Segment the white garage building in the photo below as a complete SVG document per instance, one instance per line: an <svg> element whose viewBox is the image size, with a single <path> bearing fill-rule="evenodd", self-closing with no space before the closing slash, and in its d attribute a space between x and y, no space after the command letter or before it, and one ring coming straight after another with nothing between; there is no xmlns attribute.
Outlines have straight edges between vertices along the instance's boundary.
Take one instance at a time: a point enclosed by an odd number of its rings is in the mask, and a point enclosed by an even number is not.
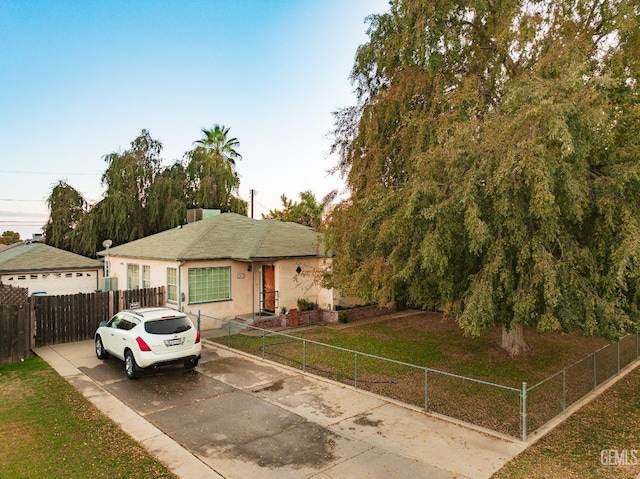
<svg viewBox="0 0 640 479"><path fill-rule="evenodd" d="M101 261L89 258L41 243L18 243L0 251L0 283L17 287L28 288L29 294L60 295L94 292L101 289L101 284L103 273L103 265Z"/></svg>

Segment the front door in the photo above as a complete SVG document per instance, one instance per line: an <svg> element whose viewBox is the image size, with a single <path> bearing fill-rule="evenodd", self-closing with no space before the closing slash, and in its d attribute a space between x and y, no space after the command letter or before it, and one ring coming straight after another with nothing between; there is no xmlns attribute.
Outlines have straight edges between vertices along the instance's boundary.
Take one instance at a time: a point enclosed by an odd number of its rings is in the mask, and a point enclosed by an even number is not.
<svg viewBox="0 0 640 479"><path fill-rule="evenodd" d="M275 267L272 265L264 265L262 269L263 269L263 309L271 312L275 312L276 304L275 274Z"/></svg>

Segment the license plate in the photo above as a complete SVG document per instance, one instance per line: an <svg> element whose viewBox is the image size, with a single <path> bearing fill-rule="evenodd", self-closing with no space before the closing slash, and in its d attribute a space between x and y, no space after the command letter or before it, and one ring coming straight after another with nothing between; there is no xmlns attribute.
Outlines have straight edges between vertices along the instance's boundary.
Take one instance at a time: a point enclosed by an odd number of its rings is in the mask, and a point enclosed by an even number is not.
<svg viewBox="0 0 640 479"><path fill-rule="evenodd" d="M164 342L167 347L180 345L184 342L184 338L174 338L176 339L165 340Z"/></svg>

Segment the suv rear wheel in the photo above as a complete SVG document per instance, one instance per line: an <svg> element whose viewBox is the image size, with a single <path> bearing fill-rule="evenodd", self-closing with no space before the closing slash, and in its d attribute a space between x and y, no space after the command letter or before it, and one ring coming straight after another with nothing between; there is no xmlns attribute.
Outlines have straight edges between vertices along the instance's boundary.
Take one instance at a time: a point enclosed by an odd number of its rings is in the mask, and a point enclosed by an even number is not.
<svg viewBox="0 0 640 479"><path fill-rule="evenodd" d="M129 379L137 379L139 376L139 369L136 362L132 352L128 349L125 353L125 371Z"/></svg>
<svg viewBox="0 0 640 479"><path fill-rule="evenodd" d="M184 367L188 370L190 370L196 367L199 361L199 358L195 357L197 358L190 358L185 360L183 364L184 364Z"/></svg>

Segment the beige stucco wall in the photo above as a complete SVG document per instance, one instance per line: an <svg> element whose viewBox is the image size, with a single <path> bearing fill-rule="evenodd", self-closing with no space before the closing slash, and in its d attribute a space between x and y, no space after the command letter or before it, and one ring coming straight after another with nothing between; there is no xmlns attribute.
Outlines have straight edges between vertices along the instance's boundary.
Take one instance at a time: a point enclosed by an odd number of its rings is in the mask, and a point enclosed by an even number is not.
<svg viewBox="0 0 640 479"><path fill-rule="evenodd" d="M125 258L111 256L111 276L118 278L118 289L123 290L127 288L127 264L138 264L141 276L144 265L150 266L151 287L167 286L167 268L178 268L179 289L177 302L168 302L167 306L197 315L200 312L202 330L218 328L224 323L213 318L228 319L236 316L260 312L261 306L260 302L263 285L262 270L263 265L273 265L275 272L275 286L278 293L276 313L284 306L288 311L297 307L297 300L303 298L316 303L319 308L332 309L338 304L345 305L341 298L335 299L335 292L320 287L316 280L318 270L326 266L324 258L286 259L252 263L229 260L196 261L181 265L180 262L172 261L148 260ZM189 303L188 286L188 268L229 266L231 270L231 300L200 303ZM299 266L302 272L295 271Z"/></svg>
<svg viewBox="0 0 640 479"><path fill-rule="evenodd" d="M196 314L201 313L201 329L211 329L221 326L211 318L229 319L239 314L252 313L252 281L255 285L255 311L259 312L259 292L260 280L259 271L249 271L249 263L230 260L204 261L191 262L184 264L174 261L123 258L111 255L111 276L118 279L118 289L122 290L127 289L127 264L139 264L139 271L142 276L143 266L150 266L150 287L167 287L167 268L178 268L178 302L167 302L167 306L190 313ZM231 267L231 300L202 303L189 303L188 282L188 268L221 267ZM139 282L142 286L142 277Z"/></svg>
<svg viewBox="0 0 640 479"><path fill-rule="evenodd" d="M318 273L323 268L324 262L322 258L305 258L303 259L287 259L274 262L276 277L276 288L279 292L279 308L286 307L287 311L297 307L297 300L302 298L315 303L321 308L327 308L328 304L332 304L330 300L330 292L320 287L317 280ZM301 270L300 274L296 270L299 266Z"/></svg>
<svg viewBox="0 0 640 479"><path fill-rule="evenodd" d="M297 300L303 298L313 302L321 309L335 309L336 305L351 307L361 302L358 298L350 297L342 294L339 290L322 288L320 284L319 276L329 265L331 258L307 258L301 259L279 260L276 264L276 286L279 291L280 299L279 306L290 310L297 307ZM299 274L296 270L299 266L301 270Z"/></svg>
<svg viewBox="0 0 640 479"><path fill-rule="evenodd" d="M258 287L260 283L258 272L249 271L249 263L228 260L212 261L190 262L182 268L181 282L185 300L182 304L183 310L194 314L201 313L201 329L213 329L222 325L210 318L231 319L237 315L252 313L252 297L255 301L255 312L259 311L258 301L259 301ZM188 268L218 267L231 267L231 300L202 303L188 303ZM255 284L255 295L252 295L252 283Z"/></svg>
<svg viewBox="0 0 640 479"><path fill-rule="evenodd" d="M350 296L345 294L340 290L336 289L331 289L331 297L334 306L339 305L346 308L352 308L359 305L363 305L363 301L359 298L354 296Z"/></svg>
<svg viewBox="0 0 640 479"><path fill-rule="evenodd" d="M167 286L167 267L178 268L180 262L174 261L161 261L155 260L123 258L115 256L109 256L110 266L110 277L117 278L117 285L119 290L127 290L127 264L136 264L139 266L140 282L142 288L142 277L143 265L150 265L150 277L151 287Z"/></svg>

